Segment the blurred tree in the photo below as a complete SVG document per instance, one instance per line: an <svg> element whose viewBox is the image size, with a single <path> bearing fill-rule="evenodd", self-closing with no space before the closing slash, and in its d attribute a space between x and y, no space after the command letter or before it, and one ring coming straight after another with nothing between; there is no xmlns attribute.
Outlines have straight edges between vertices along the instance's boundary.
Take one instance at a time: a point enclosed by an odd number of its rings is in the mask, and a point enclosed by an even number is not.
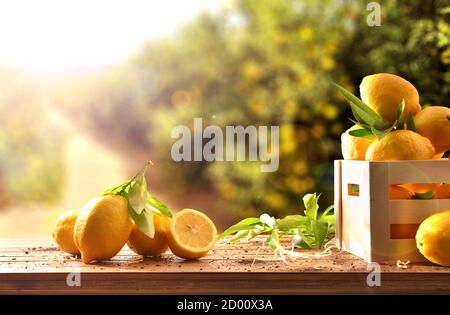
<svg viewBox="0 0 450 315"><path fill-rule="evenodd" d="M382 27L368 27L366 3L361 1L304 0L262 1L238 0L218 14L204 14L172 38L148 44L125 66L94 79L71 95L77 95L73 100L62 98L77 114L83 111L87 126L110 138L152 151L151 157L165 180L166 189L181 200L197 189L216 195L217 203L222 209L236 211L242 216L264 212L280 215L298 210L300 196L311 191L324 192L322 203L332 203L333 193L332 160L340 157L339 136L350 124L348 107L330 84L334 81L354 91L364 75L376 72L393 72L411 80L420 91L422 103L443 104L448 101L450 52L449 47L448 1L421 1L387 0L381 2ZM260 173L259 163L241 162L194 162L174 163L169 155L174 140L170 136L173 127L180 124L192 126L193 117L202 117L205 125L280 125L280 169L273 173Z"/></svg>
<svg viewBox="0 0 450 315"><path fill-rule="evenodd" d="M40 201L47 202L57 200L61 191L63 177L61 147L62 138L49 122L44 114L42 101L36 87L31 82L7 68L1 68L0 75L0 125L0 208L9 202Z"/></svg>

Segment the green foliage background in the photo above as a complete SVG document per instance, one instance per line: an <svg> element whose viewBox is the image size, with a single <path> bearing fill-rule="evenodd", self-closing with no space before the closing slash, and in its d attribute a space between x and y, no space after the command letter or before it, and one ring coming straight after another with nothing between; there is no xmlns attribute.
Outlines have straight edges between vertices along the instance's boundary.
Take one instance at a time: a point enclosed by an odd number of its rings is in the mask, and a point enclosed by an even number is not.
<svg viewBox="0 0 450 315"><path fill-rule="evenodd" d="M289 213L298 208L301 195L313 191L324 192L321 201L325 204L332 203L333 177L332 160L340 158L339 135L351 125L349 108L330 84L334 81L355 92L362 77L375 72L392 72L407 78L419 89L422 105L448 105L450 90L450 7L447 1L411 1L393 0L381 1L382 27L368 27L366 20L368 13L365 1L303 0L264 1L239 0L230 3L218 14L204 14L181 30L176 36L148 44L127 63L98 75L58 87L55 98L81 126L126 149L132 154L137 151L148 151L164 178L161 182L174 198L182 199L197 190L215 196L216 207L236 212L243 217L263 211L278 215ZM174 139L170 138L171 128L180 124L192 126L193 117L202 117L204 125L280 125L280 169L273 173L261 173L258 163L241 162L231 163L212 163L200 162L174 163L169 156Z"/></svg>

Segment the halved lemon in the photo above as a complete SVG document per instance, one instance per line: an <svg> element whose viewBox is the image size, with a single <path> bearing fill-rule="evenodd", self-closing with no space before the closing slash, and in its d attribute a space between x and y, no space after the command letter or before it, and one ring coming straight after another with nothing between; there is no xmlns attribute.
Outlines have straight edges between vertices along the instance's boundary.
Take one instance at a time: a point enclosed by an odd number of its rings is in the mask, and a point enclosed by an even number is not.
<svg viewBox="0 0 450 315"><path fill-rule="evenodd" d="M207 255L214 245L217 238L217 230L211 219L201 212L191 209L185 209L173 215L168 236L168 241L169 247L173 254L185 259L196 259Z"/></svg>

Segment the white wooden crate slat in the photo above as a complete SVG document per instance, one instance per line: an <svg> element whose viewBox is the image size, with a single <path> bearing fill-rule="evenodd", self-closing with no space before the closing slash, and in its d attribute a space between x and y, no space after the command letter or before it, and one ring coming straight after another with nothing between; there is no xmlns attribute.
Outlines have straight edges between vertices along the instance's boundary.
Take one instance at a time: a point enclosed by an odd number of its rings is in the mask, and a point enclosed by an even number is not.
<svg viewBox="0 0 450 315"><path fill-rule="evenodd" d="M450 182L450 160L414 161L385 161L381 162L340 160L335 162L335 191L336 237L338 246L368 261L385 262L400 260L425 261L424 257L418 251L414 239L391 239L391 224L420 224L425 218L439 211L450 210L450 199L414 200L389 200L389 186L393 184L428 183L435 183ZM355 192L349 192L349 184L359 185L359 195L355 196Z"/></svg>

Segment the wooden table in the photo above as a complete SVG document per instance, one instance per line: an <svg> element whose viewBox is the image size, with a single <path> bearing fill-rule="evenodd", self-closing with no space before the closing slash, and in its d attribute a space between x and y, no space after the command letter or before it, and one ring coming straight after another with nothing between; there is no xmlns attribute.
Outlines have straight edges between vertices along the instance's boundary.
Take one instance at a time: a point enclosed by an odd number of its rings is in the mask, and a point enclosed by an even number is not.
<svg viewBox="0 0 450 315"><path fill-rule="evenodd" d="M262 238L249 243L229 243L225 241L218 243L209 256L196 261L184 261L168 253L159 258L143 258L133 253L126 246L113 260L87 265L82 263L77 259L61 252L52 240L0 240L0 294L24 293L29 294L93 294L97 293L114 294L284 294L319 294L328 293L349 294L410 293L450 293L450 269L430 264L409 264L407 269L402 269L394 265L381 265L381 287L368 287L366 280L369 273L366 262L352 255L333 248L327 257L315 257L297 258L286 263L277 259L267 245L262 247ZM79 282L80 286L68 286L66 281L68 277L75 284ZM302 253L314 254L314 251L298 251Z"/></svg>

